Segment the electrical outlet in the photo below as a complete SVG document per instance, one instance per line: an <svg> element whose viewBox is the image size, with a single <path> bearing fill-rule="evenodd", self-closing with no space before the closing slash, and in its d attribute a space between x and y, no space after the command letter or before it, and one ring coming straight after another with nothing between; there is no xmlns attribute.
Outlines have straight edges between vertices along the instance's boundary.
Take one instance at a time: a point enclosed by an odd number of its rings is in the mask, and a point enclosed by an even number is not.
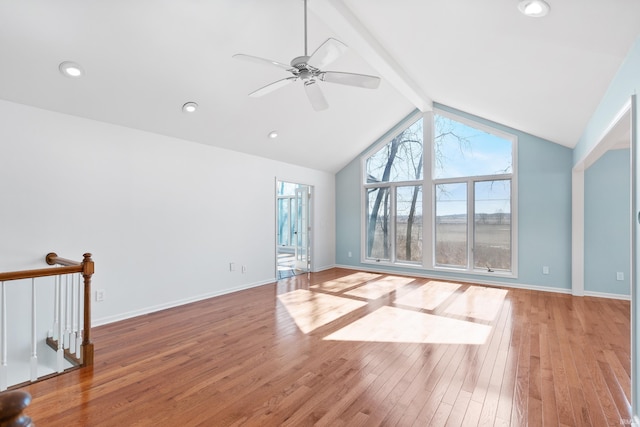
<svg viewBox="0 0 640 427"><path fill-rule="evenodd" d="M243 265L241 268L242 273L246 273L246 266Z"/></svg>
<svg viewBox="0 0 640 427"><path fill-rule="evenodd" d="M616 275L616 280L619 281L623 281L624 279L624 273L622 272L617 272Z"/></svg>
<svg viewBox="0 0 640 427"><path fill-rule="evenodd" d="M547 275L549 274L549 267L547 266L543 266L542 270L542 274Z"/></svg>
<svg viewBox="0 0 640 427"><path fill-rule="evenodd" d="M103 289L97 289L95 293L95 298L96 302L100 302L104 301L105 297L105 290Z"/></svg>
<svg viewBox="0 0 640 427"><path fill-rule="evenodd" d="M235 271L235 263L231 262L229 264L229 271Z"/></svg>
<svg viewBox="0 0 640 427"><path fill-rule="evenodd" d="M350 251L348 251L348 257L351 258L352 256L352 252Z"/></svg>

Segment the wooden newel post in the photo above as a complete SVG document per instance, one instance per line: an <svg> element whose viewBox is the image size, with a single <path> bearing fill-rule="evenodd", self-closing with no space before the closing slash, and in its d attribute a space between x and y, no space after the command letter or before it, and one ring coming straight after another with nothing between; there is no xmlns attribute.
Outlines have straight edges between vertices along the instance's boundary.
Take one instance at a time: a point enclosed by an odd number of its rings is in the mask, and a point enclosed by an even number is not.
<svg viewBox="0 0 640 427"><path fill-rule="evenodd" d="M91 341L91 278L94 273L94 264L90 253L84 253L82 263L83 269L82 273L84 280L84 324L82 348L82 362L83 366L92 366L94 362L94 349L93 344Z"/></svg>
<svg viewBox="0 0 640 427"><path fill-rule="evenodd" d="M24 391L17 390L0 393L0 427L34 427L31 418L23 414L24 409L30 404L31 400L30 394Z"/></svg>

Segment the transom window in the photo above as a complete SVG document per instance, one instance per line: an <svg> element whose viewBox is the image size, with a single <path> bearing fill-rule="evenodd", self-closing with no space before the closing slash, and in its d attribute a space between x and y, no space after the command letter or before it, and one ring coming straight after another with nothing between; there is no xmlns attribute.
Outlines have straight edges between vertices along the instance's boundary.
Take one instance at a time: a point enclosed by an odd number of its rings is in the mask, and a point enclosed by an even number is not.
<svg viewBox="0 0 640 427"><path fill-rule="evenodd" d="M403 264L436 269L446 269L478 273L515 275L516 219L514 209L516 205L515 165L516 137L479 123L439 110L417 119L408 119L398 132L381 142L363 161L363 182L365 210L364 262Z"/></svg>

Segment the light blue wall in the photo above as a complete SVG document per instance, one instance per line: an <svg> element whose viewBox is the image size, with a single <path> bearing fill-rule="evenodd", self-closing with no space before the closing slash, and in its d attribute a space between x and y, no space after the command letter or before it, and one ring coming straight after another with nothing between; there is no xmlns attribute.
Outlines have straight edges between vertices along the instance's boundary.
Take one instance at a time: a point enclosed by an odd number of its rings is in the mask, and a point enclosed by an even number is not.
<svg viewBox="0 0 640 427"><path fill-rule="evenodd" d="M625 105L631 96L640 94L640 36L631 48L621 67L618 71L585 129L574 151L574 164L579 163L599 142L607 128L611 125L612 121ZM631 338L632 366L632 384L631 389L633 414L638 415L640 411L640 381L637 374L640 364L640 340L637 332L640 328L639 316L640 306L640 299L638 295L640 291L640 283L637 276L631 286L632 311L631 322L631 329L634 333ZM634 263L637 272L640 265L640 256L636 242L636 256ZM637 206L639 202L639 188L634 188L633 202ZM640 113L636 107L636 116L632 118L637 124L640 119ZM638 236L637 224L635 222L634 235ZM632 171L637 180L638 171ZM638 153L633 156L638 160ZM635 217L635 213L629 213Z"/></svg>
<svg viewBox="0 0 640 427"><path fill-rule="evenodd" d="M585 210L584 225L585 255L584 281L585 291L609 294L629 295L630 253L630 235L631 231L630 214L630 150L613 150L606 153L585 172ZM616 272L624 273L624 280L620 281L616 279Z"/></svg>
<svg viewBox="0 0 640 427"><path fill-rule="evenodd" d="M572 150L530 135L438 104L437 107L516 135L518 139L518 238L519 270L517 279L508 279L495 276L480 276L456 274L447 274L441 271L392 268L385 266L385 270L404 272L410 274L432 275L463 278L467 280L490 281L552 288L571 289L571 184ZM336 175L336 261L338 265L366 268L376 267L360 263L361 232L363 217L361 210L360 158L356 158ZM542 275L542 266L549 266L550 275ZM350 250L353 257L347 257Z"/></svg>
<svg viewBox="0 0 640 427"><path fill-rule="evenodd" d="M618 71L585 129L577 145L574 150L574 164L580 163L586 156L600 140L616 116L629 100L631 95L640 93L640 38L638 38L630 50L621 67Z"/></svg>

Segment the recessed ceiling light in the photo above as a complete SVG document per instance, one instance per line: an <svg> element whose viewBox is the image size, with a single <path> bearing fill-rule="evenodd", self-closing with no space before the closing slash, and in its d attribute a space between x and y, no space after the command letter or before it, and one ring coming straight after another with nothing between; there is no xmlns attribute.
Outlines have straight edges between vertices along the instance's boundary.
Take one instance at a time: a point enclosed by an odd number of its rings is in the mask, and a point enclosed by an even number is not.
<svg viewBox="0 0 640 427"><path fill-rule="evenodd" d="M274 139L278 137L278 132L274 130L275 131L271 131L268 135L269 138Z"/></svg>
<svg viewBox="0 0 640 427"><path fill-rule="evenodd" d="M198 104L194 102L186 102L182 107L182 111L185 113L192 113L196 111L198 107Z"/></svg>
<svg viewBox="0 0 640 427"><path fill-rule="evenodd" d="M518 9L525 15L531 17L542 17L547 15L550 11L550 7L548 3L543 0L520 0L518 4Z"/></svg>
<svg viewBox="0 0 640 427"><path fill-rule="evenodd" d="M62 74L67 77L73 78L77 78L83 76L84 72L81 66L74 62L68 61L64 61L59 65L59 69Z"/></svg>

